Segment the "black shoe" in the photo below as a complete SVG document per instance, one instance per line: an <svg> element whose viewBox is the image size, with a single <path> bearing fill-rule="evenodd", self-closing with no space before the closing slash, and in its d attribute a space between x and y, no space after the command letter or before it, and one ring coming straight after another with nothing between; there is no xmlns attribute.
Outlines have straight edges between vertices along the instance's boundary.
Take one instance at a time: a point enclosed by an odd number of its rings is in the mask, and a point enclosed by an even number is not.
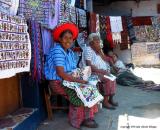
<svg viewBox="0 0 160 130"><path fill-rule="evenodd" d="M82 126L84 126L90 128L98 128L98 124L94 121L96 120L86 119L88 120L84 120L82 124Z"/></svg>
<svg viewBox="0 0 160 130"><path fill-rule="evenodd" d="M116 107L119 105L118 102L110 101L109 102L110 104Z"/></svg>
<svg viewBox="0 0 160 130"><path fill-rule="evenodd" d="M104 105L103 103L103 107L110 110L114 110L117 109L113 106L109 105Z"/></svg>

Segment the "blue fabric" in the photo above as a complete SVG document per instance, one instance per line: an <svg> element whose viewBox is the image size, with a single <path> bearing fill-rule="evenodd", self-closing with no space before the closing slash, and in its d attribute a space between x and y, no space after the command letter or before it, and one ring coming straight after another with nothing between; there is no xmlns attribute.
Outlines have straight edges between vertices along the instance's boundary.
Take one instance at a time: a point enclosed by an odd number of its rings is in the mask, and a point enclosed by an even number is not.
<svg viewBox="0 0 160 130"><path fill-rule="evenodd" d="M46 55L45 71L45 76L47 80L63 80L57 75L56 71L56 67L59 66L63 67L65 72L68 73L75 69L76 69L76 62L74 54L72 50L70 49L66 50L68 51L66 53L63 48L62 48L60 44L55 45L57 46L51 48L47 56Z"/></svg>

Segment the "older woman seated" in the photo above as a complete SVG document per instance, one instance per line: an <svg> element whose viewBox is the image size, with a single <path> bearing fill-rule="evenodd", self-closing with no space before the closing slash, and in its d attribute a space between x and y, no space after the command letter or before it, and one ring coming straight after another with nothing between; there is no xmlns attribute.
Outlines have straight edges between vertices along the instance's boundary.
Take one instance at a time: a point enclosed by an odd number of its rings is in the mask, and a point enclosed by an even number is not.
<svg viewBox="0 0 160 130"><path fill-rule="evenodd" d="M101 84L101 88L104 97L103 106L108 109L115 109L115 106L118 106L118 103L113 101L113 96L115 95L116 89L116 80L112 81L105 77L104 75L110 75L110 66L106 59L107 59L103 52L102 51L100 44L101 39L97 33L93 33L89 35L88 39L89 47L88 45L84 51L84 58L86 62L86 65L91 66L92 72L99 77Z"/></svg>
<svg viewBox="0 0 160 130"><path fill-rule="evenodd" d="M81 79L73 77L70 72L76 68L76 63L74 58L74 54L72 50L70 48L75 39L77 38L78 34L78 29L74 24L70 23L65 23L58 26L54 29L53 34L54 41L60 43L55 46L56 47L51 48L49 53L46 58L45 69L45 75L47 80L49 80L49 87L50 87L52 91L56 92L58 94L65 95L67 96L64 97L71 101L71 98L69 98L69 94L66 90L62 83L63 80L67 81L80 83L85 84L88 82ZM97 110L93 107L89 108L84 106L83 104L77 106L73 104L70 104L69 109L69 121L72 126L76 128L80 128L81 124L82 124L87 127L94 128L98 127L98 125L95 121L94 118L94 114ZM79 100L75 98L74 100Z"/></svg>

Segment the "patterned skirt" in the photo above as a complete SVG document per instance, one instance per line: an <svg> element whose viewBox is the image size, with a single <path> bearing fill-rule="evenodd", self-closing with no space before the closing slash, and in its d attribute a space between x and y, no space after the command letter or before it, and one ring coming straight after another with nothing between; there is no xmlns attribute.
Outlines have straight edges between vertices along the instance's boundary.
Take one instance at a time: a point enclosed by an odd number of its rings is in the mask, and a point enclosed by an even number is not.
<svg viewBox="0 0 160 130"><path fill-rule="evenodd" d="M80 126L85 119L94 119L94 114L98 112L98 108L97 105L94 106L90 108L85 107L80 103L78 103L79 106L77 106L73 105L74 100L72 103L70 103L69 110L69 116L68 114L70 124L74 127L76 128L80 128ZM68 100L70 101L70 99L73 100L73 99L70 98L72 97L67 94L71 93L73 93L67 90L67 91L66 93L65 87L62 86L61 81L55 80L53 80L49 82L49 87L50 87L52 92L59 94L63 96ZM80 99L73 94L75 96L74 98L79 101ZM76 103L77 104L77 100Z"/></svg>
<svg viewBox="0 0 160 130"><path fill-rule="evenodd" d="M100 82L99 85L99 89L103 96L110 96L115 94L116 92L116 81L112 81L108 79L107 80L106 82Z"/></svg>

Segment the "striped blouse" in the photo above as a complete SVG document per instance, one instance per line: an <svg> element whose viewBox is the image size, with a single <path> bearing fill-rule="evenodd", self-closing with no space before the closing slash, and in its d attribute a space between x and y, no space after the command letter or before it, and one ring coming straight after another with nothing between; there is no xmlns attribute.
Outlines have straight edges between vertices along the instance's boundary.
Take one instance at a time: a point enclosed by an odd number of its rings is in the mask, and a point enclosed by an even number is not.
<svg viewBox="0 0 160 130"><path fill-rule="evenodd" d="M100 56L96 54L92 48L88 46L88 47L85 48L84 54L84 58L85 60L89 60L93 66L94 64L98 69L102 69L107 71L110 72L110 66L107 61L104 61Z"/></svg>
<svg viewBox="0 0 160 130"><path fill-rule="evenodd" d="M57 44L55 47L51 48L47 56L46 55L46 60L44 70L45 68L44 72L45 70L45 76L47 80L63 80L57 75L56 71L56 67L59 66L63 67L64 68L64 72L68 73L75 69L76 69L76 62L74 54L72 50L70 49L67 50L67 52L65 51L64 50L60 44Z"/></svg>

